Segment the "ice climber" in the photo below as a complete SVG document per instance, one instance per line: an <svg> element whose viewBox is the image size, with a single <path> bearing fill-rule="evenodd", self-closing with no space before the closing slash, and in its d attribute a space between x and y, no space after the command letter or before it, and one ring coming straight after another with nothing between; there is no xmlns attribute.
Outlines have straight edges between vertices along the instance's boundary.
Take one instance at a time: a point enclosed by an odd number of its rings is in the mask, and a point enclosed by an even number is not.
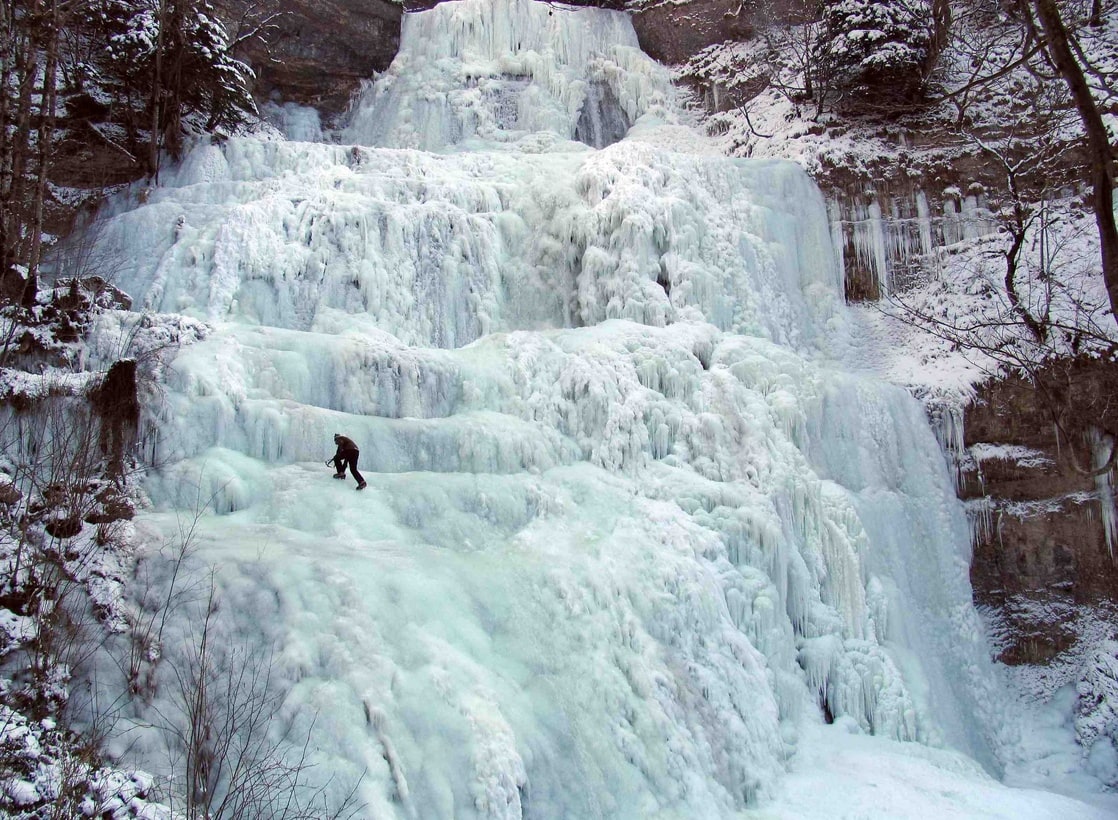
<svg viewBox="0 0 1118 820"><path fill-rule="evenodd" d="M347 464L353 477L358 483L356 489L363 490L367 485L357 468L359 455L359 450L356 444L349 438L335 433L333 438L338 450L333 457L326 463L335 467L336 471L334 478L344 480Z"/></svg>

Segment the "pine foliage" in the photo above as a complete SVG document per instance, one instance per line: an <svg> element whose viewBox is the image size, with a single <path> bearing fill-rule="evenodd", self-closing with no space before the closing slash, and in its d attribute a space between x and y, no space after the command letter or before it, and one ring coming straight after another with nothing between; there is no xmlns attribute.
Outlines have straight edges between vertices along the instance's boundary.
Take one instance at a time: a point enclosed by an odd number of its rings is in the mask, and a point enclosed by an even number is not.
<svg viewBox="0 0 1118 820"><path fill-rule="evenodd" d="M826 0L822 12L823 31L830 43L829 50L839 81L853 93L880 93L882 89L889 89L894 96L911 97L918 93L933 42L934 30L931 4L926 0Z"/></svg>
<svg viewBox="0 0 1118 820"><path fill-rule="evenodd" d="M207 130L239 126L255 110L250 91L254 76L252 69L229 52L227 32L207 0L102 0L110 33L105 53L113 73L136 88L150 93L157 77L156 63L162 59L164 69L157 95L164 108L170 103L177 103L178 110L173 113L168 110L161 124L165 127L173 115L183 120L198 114Z"/></svg>

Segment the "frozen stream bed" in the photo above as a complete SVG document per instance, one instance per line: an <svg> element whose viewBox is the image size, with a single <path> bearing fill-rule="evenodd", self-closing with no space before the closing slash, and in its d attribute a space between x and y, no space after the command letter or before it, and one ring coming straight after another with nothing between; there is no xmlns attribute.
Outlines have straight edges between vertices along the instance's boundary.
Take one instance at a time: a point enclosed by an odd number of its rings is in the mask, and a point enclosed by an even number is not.
<svg viewBox="0 0 1118 820"><path fill-rule="evenodd" d="M191 533L193 588L170 613L150 703L137 707L136 726L173 713L175 672L188 666L204 620L204 566L215 567L209 652L231 668L265 654L277 705L268 730L292 756L309 737L310 778L336 796L356 782L362 817L1054 816L1092 816L1089 806L1047 793L1008 789L995 781L1016 731L970 598L968 530L939 449L918 405L901 389L848 371L849 323L819 191L794 164L723 159L680 121L665 74L639 52L628 19L612 12L559 10L521 0L465 0L407 17L398 62L368 90L341 144L243 138L198 147L141 202L123 199L99 228L98 248L122 261L119 282L142 309L206 322L203 338L178 350L164 373L162 400L148 406L151 509L137 521L149 545ZM356 440L368 489L359 494L324 467L335 431ZM130 758L166 774L168 733L141 729L127 735ZM100 334L106 350L138 319L106 315ZM152 552L143 563L165 585L170 569Z"/></svg>

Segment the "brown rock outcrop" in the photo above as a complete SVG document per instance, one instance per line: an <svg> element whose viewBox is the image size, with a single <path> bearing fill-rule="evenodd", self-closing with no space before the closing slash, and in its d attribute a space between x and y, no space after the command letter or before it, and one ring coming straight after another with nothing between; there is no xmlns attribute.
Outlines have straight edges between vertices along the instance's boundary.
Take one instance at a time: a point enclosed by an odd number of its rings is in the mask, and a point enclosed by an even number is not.
<svg viewBox="0 0 1118 820"><path fill-rule="evenodd" d="M237 21L245 19L245 27L268 17L275 28L267 47L258 39L247 40L242 55L253 66L258 78L255 93L262 99L276 93L284 100L315 106L326 116L338 114L344 110L361 81L388 67L398 50L403 7L387 0L219 0L231 31L237 30Z"/></svg>
<svg viewBox="0 0 1118 820"><path fill-rule="evenodd" d="M752 33L755 23L753 14L746 10L747 5L739 0L694 0L687 4L659 3L647 6L633 14L633 22L642 50L658 61L668 64L681 64L709 45L746 37Z"/></svg>
<svg viewBox="0 0 1118 820"><path fill-rule="evenodd" d="M682 4L661 0L643 6L633 13L633 22L642 50L660 62L674 65L683 63L708 46L731 40L748 39L761 26L788 21L803 15L811 5L803 0L694 0Z"/></svg>
<svg viewBox="0 0 1118 820"><path fill-rule="evenodd" d="M966 499L976 525L971 575L976 604L997 609L1008 623L1000 659L1008 664L1045 663L1070 647L1076 638L1056 614L1081 606L1103 606L1118 599L1118 560L1107 543L1096 480L1081 470L1091 463L1090 445L1084 439L1069 441L1058 433L1035 390L1020 378L1011 378L987 385L965 415L965 441L969 454L960 483L960 496ZM1118 387L1118 364L1098 362L1084 366L1078 390L1111 396Z"/></svg>

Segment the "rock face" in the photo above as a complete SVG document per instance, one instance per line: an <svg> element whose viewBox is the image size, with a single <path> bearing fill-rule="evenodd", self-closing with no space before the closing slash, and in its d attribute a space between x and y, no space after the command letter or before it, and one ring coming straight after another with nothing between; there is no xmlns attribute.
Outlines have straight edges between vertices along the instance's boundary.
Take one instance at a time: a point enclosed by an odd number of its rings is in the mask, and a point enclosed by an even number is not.
<svg viewBox="0 0 1118 820"><path fill-rule="evenodd" d="M245 19L244 27L251 28L255 21L267 20L275 29L266 47L258 38L247 41L242 55L256 70L258 78L256 93L261 99L276 94L283 100L315 106L327 117L343 111L360 82L387 68L397 52L403 7L398 3L380 0L221 0L221 10L230 24L230 32L237 31L237 21Z"/></svg>
<svg viewBox="0 0 1118 820"><path fill-rule="evenodd" d="M642 50L660 62L668 64L681 64L707 46L732 39L738 39L750 35L755 24L753 16L739 0L697 0L684 4L661 2L651 4L633 14L633 22Z"/></svg>
<svg viewBox="0 0 1118 820"><path fill-rule="evenodd" d="M1066 616L1082 607L1107 611L1118 596L1118 560L1107 541L1096 479L1080 471L1091 463L1091 449L1086 441L1067 441L1058 436L1034 390L1018 378L987 385L965 415L965 442L968 448L959 493L966 500L976 526L971 574L976 603L994 609L1005 621L1000 660L1009 664L1046 663L1071 647L1077 638ZM1118 367L1100 362L1084 373L1084 390L1113 394L1118 385ZM1110 491L1104 480L1101 485L1104 495Z"/></svg>
<svg viewBox="0 0 1118 820"><path fill-rule="evenodd" d="M749 38L760 25L789 21L803 14L812 5L804 0L769 0L765 2L752 2L740 0L692 0L683 4L670 0L652 0L633 12L633 22L642 50L660 62L672 65L682 64L706 47L726 41Z"/></svg>

